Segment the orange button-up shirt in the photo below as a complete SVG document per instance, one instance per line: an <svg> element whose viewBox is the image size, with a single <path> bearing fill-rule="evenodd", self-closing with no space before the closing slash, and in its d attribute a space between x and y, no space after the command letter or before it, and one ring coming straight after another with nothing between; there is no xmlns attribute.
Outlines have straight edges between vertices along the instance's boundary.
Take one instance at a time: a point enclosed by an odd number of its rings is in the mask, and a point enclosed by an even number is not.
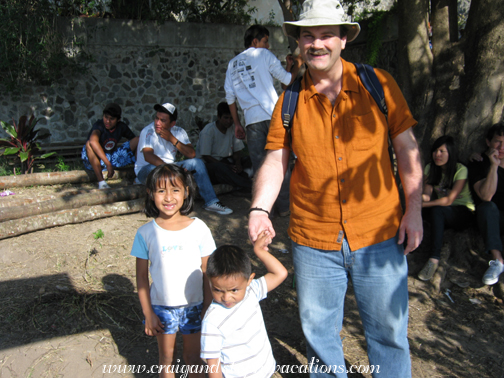
<svg viewBox="0 0 504 378"><path fill-rule="evenodd" d="M402 214L398 191L395 181L388 152L388 133L392 139L417 123L414 119L397 84L390 74L382 70L374 70L383 86L388 112L388 122L374 100L359 79L355 66L343 60L342 88L333 106L325 95L317 92L307 70L302 80L297 107L292 124L292 149L297 158L290 184L291 215L288 233L292 240L299 244L318 249L329 250L340 250L345 235L352 251L387 240L396 235ZM289 147L289 140L282 123L281 111L283 99L283 94L275 106L265 149L276 150Z"/></svg>

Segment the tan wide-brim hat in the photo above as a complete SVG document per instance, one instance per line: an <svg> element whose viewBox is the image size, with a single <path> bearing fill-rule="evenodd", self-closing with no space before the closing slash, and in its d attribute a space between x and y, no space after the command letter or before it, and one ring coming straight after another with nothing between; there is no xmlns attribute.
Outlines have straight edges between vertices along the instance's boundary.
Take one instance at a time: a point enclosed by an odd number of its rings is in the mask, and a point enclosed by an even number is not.
<svg viewBox="0 0 504 378"><path fill-rule="evenodd" d="M297 27L311 27L327 25L340 25L345 26L348 31L347 36L347 42L353 41L358 35L361 29L358 23L354 22L348 22L344 20L345 16L344 10L340 3L336 0L306 0L303 4L303 8L298 21L284 22L283 25L283 29L285 34L296 39L298 38Z"/></svg>

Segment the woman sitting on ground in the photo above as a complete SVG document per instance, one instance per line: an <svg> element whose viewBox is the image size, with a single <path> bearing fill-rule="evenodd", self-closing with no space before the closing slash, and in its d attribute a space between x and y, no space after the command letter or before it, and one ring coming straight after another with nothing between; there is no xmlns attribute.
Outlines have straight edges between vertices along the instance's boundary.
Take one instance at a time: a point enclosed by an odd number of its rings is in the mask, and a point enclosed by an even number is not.
<svg viewBox="0 0 504 378"><path fill-rule="evenodd" d="M431 223L431 246L432 250L430 258L418 275L419 279L426 281L431 279L438 267L445 228L462 229L469 225L475 209L468 183L468 172L467 167L457 161L457 156L453 138L449 136L442 136L435 141L431 149L431 162L425 167L424 174L425 178L422 198L423 200L423 217Z"/></svg>

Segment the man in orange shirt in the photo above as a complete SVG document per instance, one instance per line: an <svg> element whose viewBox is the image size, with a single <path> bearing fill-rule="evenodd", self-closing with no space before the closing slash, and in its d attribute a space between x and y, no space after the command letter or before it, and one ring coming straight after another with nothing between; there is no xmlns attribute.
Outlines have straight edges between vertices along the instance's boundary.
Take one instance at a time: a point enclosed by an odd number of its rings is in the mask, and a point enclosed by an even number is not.
<svg viewBox="0 0 504 378"><path fill-rule="evenodd" d="M281 115L283 96L278 101L271 122L266 148L268 152L255 183L249 221L249 236L254 243L260 230L268 229L274 236L274 230L268 216L281 184L291 148L298 158L291 179L291 217L288 231L292 241L300 317L307 342L308 362L320 368L311 370L311 377L347 377L340 333L342 327L344 299L350 275L366 335L369 361L385 377L411 377L411 367L407 336L408 302L406 255L420 244L423 233L421 215L422 172L417 144L411 129L416 123L397 84L386 71L374 70L383 87L388 111L388 121L361 82L354 65L343 60L340 55L346 44L356 38L360 28L358 24L343 21L344 12L337 0L305 0L299 21L283 23L286 34L297 38L302 57L308 68L302 80L297 107L292 124L292 146L282 123ZM388 152L389 134L395 151L406 200L406 208L403 214Z"/></svg>

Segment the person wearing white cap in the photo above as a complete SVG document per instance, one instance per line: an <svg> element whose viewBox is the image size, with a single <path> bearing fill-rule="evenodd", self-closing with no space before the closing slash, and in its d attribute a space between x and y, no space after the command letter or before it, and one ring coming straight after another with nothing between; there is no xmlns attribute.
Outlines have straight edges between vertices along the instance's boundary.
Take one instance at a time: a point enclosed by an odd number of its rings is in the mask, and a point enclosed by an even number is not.
<svg viewBox="0 0 504 378"><path fill-rule="evenodd" d="M388 110L388 121L360 79L355 66L341 58L341 52L349 42L356 38L360 30L359 24L345 21L345 12L337 0L305 0L299 21L284 22L284 31L298 40L301 56L308 67L301 81L297 106L292 120L291 143L282 122L283 94L274 109L266 145L267 155L255 181L249 219L249 235L253 243L262 230L267 229L274 236L274 230L268 215L287 167L290 150L298 157L291 178L291 216L288 232L291 239L300 317L307 342L308 362L314 364L310 377L347 377L342 342L339 334L342 328L344 300L350 277L365 332L369 362L374 368L373 376L406 378L411 376L411 365L407 335L408 315L407 261L405 255L417 248L423 236L421 213L422 174L418 147L411 128L417 124L397 84L389 73L375 68L376 76L382 85ZM388 152L388 136L392 139L405 196L404 215Z"/></svg>
<svg viewBox="0 0 504 378"><path fill-rule="evenodd" d="M135 173L137 176L137 182L145 185L148 174L157 166L165 163L178 165L193 173L197 185L200 193L205 202L203 207L205 210L215 212L224 215L231 214L233 211L221 203L217 197L209 178L204 162L200 159L195 159L196 153L184 129L175 125L178 113L176 107L169 103L161 104L157 104L153 107L156 113L154 122L145 127L142 131L139 138L137 160L135 164ZM175 161L177 151L188 159L178 162Z"/></svg>

